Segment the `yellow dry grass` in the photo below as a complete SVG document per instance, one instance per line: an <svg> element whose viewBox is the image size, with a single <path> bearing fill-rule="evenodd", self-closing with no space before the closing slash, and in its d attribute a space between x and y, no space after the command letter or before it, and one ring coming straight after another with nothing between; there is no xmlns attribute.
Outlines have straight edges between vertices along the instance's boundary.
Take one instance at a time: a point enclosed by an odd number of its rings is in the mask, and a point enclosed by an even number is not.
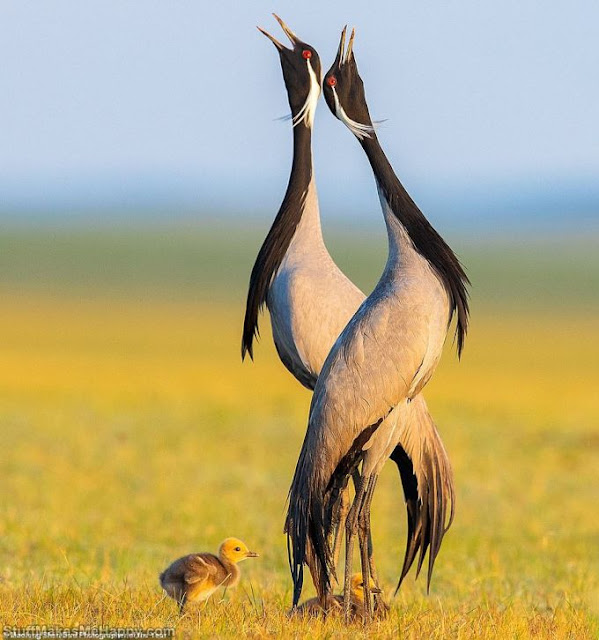
<svg viewBox="0 0 599 640"><path fill-rule="evenodd" d="M550 313L477 309L461 365L449 349L426 394L454 465L458 494L457 515L438 560L429 597L423 580L408 579L394 602L389 620L347 630L340 621L289 621L285 614L291 598L283 526L286 494L303 435L310 398L276 359L266 324L255 364L239 362L241 302L219 303L107 297L87 301L71 295L14 294L4 299L0 325L0 418L2 425L0 551L0 617L5 625L87 625L175 627L181 635L270 637L533 638L593 638L598 632L599 466L599 334L594 311ZM263 556L243 563L241 587L179 618L174 603L163 598L156 577L176 556L196 550L215 550L222 537L237 535ZM385 469L373 509L374 549L388 596L392 593L402 557L406 519L395 470Z"/></svg>

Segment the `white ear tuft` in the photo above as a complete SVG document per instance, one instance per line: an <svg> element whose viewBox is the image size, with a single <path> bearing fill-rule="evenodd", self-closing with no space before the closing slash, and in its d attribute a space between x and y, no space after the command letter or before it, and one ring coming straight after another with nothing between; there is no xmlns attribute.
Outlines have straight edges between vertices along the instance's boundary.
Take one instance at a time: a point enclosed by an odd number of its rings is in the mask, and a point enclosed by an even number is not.
<svg viewBox="0 0 599 640"><path fill-rule="evenodd" d="M336 115L350 130L359 140L371 137L371 133L375 130L374 126L359 123L353 120L347 115L340 102L334 87L332 88L335 102L335 109Z"/></svg>
<svg viewBox="0 0 599 640"><path fill-rule="evenodd" d="M305 124L308 128L313 126L315 112L321 88L320 84L312 67L309 59L306 60L310 77L310 89L308 95L304 104L298 113L293 118L293 127L297 126L300 122L304 121Z"/></svg>

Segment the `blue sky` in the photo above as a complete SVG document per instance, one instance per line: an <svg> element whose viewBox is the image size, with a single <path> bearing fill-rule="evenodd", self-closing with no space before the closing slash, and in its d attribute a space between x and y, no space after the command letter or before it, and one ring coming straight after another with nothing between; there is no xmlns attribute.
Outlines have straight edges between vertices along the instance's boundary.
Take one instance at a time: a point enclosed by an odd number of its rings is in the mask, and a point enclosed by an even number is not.
<svg viewBox="0 0 599 640"><path fill-rule="evenodd" d="M0 123L0 210L122 207L189 208L203 211L274 215L284 192L290 164L291 141L290 124L275 119L289 110L275 47L254 29L258 23L279 36L280 30L269 13L276 10L301 37L318 49L325 69L331 64L343 24L357 27L356 55L373 118L388 118L379 135L395 169L417 201L444 214L463 211L472 216L525 212L591 216L599 207L599 37L599 4L594 0L530 0L427 2L404 1L360 2L211 2L168 0L55 0L51 2L0 1ZM377 205L371 175L359 147L322 101L317 112L314 141L316 167L323 214L358 218Z"/></svg>

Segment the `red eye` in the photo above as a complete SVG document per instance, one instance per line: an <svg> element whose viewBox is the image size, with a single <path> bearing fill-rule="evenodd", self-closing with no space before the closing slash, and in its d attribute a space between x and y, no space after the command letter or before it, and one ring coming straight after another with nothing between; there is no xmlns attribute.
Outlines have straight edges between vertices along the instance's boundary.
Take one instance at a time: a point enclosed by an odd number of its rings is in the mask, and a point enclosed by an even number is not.
<svg viewBox="0 0 599 640"><path fill-rule="evenodd" d="M303 58L307 60L311 58L312 56L312 52L309 50L303 50L302 55Z"/></svg>
<svg viewBox="0 0 599 640"><path fill-rule="evenodd" d="M331 87L335 87L337 83L335 76L329 76L327 79L327 84Z"/></svg>

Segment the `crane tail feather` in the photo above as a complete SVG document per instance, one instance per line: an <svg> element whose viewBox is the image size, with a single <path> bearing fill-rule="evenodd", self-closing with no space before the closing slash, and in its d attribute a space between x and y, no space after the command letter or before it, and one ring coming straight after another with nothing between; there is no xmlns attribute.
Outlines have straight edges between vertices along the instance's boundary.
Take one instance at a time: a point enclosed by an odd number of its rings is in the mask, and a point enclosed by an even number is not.
<svg viewBox="0 0 599 640"><path fill-rule="evenodd" d="M402 568L396 591L398 590L417 557L416 578L422 569L428 550L427 583L427 591L429 590L436 558L440 550L443 538L453 521L455 505L455 494L452 469L446 451L422 397L417 397L410 405L407 428L391 457L398 467L406 503L407 519L407 540Z"/></svg>

